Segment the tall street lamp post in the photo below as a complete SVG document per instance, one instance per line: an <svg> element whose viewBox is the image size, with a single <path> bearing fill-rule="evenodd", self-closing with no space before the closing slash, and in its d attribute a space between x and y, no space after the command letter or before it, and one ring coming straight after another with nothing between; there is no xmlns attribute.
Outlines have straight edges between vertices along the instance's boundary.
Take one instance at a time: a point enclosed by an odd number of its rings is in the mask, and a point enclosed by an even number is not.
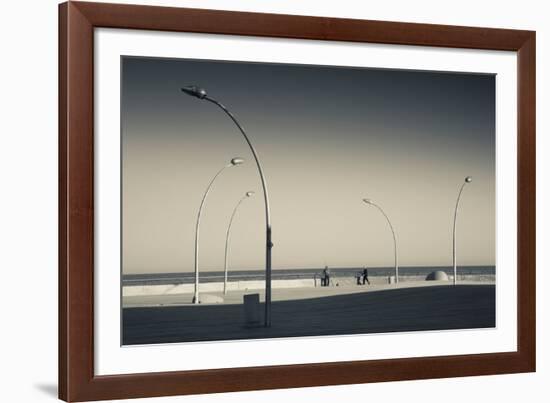
<svg viewBox="0 0 550 403"><path fill-rule="evenodd" d="M226 235L225 249L224 270L224 285L223 289L224 295L227 294L228 269L228 259L229 243L232 224L237 211L242 202L246 199L254 195L254 191L248 191L239 201L236 205L232 213L229 223Z"/></svg>
<svg viewBox="0 0 550 403"><path fill-rule="evenodd" d="M394 257L395 273L395 277L396 285L399 281L398 272L398 253L396 235L395 231L389 218L380 206L370 199L363 199L363 200L366 204L371 205L377 208L382 214L385 218L387 222L392 233L394 244Z"/></svg>
<svg viewBox="0 0 550 403"><path fill-rule="evenodd" d="M453 225L453 271L454 275L453 280L453 285L457 285L457 267L456 260L457 262L456 255L456 227L457 215L459 206L459 202L465 185L472 182L472 176L467 176L464 181L459 191L455 207Z"/></svg>
<svg viewBox="0 0 550 403"><path fill-rule="evenodd" d="M212 179L207 188L203 196L199 209L197 216L195 236L195 251L194 262L195 278L193 303L196 304L200 303L199 294L199 246L200 226L200 222L203 209L206 199L213 185L216 180L225 169L242 164L245 160L236 157L231 160L230 163L221 168Z"/></svg>
<svg viewBox="0 0 550 403"><path fill-rule="evenodd" d="M207 92L202 88L195 86L187 86L180 89L186 94L195 97L199 99L209 101L224 111L237 127L245 139L255 159L261 181L264 196L265 208L266 236L266 274L265 297L265 327L271 327L271 251L273 247L271 233L271 222L270 215L269 200L266 182L258 155L250 140L242 127L230 111L222 104L216 100L207 96Z"/></svg>

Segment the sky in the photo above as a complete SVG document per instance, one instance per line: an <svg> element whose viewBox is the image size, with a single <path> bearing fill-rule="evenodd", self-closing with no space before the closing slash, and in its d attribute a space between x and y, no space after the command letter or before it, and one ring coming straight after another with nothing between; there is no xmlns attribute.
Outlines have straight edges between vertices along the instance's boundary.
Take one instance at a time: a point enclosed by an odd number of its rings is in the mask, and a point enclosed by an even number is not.
<svg viewBox="0 0 550 403"><path fill-rule="evenodd" d="M247 190L257 193L240 205L232 227L229 261L230 270L263 269L265 262L265 217L261 184L256 165L245 140L231 120L215 105L181 93L181 86L198 85L233 112L257 149L265 174L270 197L273 241L273 268L393 266L393 236L381 212L361 202L364 197L374 200L387 214L396 230L400 266L452 266L452 223L457 194L467 175L474 177L462 194L457 222L457 253L459 265L495 265L495 76L489 75L401 70L153 58L122 57L121 129L122 151L122 245L123 273L193 272L195 224L201 199L212 177L235 156L246 159L243 165L226 169L216 181L206 201L201 221L199 266L201 271L223 270L226 231L233 208Z"/></svg>

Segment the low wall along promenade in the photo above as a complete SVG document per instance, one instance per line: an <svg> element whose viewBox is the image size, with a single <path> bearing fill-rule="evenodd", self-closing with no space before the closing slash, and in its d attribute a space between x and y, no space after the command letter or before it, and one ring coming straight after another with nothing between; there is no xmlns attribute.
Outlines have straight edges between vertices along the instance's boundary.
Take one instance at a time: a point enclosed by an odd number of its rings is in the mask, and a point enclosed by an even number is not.
<svg viewBox="0 0 550 403"><path fill-rule="evenodd" d="M158 284L156 285L127 285L123 287L122 297L162 295L169 295L188 294L194 292L194 284ZM320 287L321 280L319 276L308 279L296 279L272 280L272 288L278 289L299 288L307 288ZM261 280L241 280L237 281L229 281L227 285L228 291L264 290L265 286L265 281ZM343 277L331 276L331 287L342 287L349 288L357 285L357 279L354 277ZM476 282L495 282L495 275L463 275L459 277L459 281ZM208 282L200 284L200 292L223 292L223 282ZM388 284L392 282L393 278L382 276L369 277L370 285L377 285ZM421 282L426 281L425 276L400 276L399 282ZM452 283L452 275L447 282Z"/></svg>

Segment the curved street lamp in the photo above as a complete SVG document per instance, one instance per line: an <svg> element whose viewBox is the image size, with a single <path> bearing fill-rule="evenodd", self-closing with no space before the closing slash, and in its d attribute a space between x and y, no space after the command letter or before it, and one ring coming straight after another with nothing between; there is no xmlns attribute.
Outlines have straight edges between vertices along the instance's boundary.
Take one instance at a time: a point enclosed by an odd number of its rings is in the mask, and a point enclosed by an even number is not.
<svg viewBox="0 0 550 403"><path fill-rule="evenodd" d="M232 113L222 104L216 100L207 96L207 92L202 88L195 86L187 86L180 89L186 94L195 97L199 99L208 101L222 109L238 128L245 139L254 157L260 177L264 196L265 208L266 236L266 275L265 298L265 327L271 327L271 252L273 245L271 239L271 224L269 202L267 187L266 182L260 162L256 151L244 130Z"/></svg>
<svg viewBox="0 0 550 403"><path fill-rule="evenodd" d="M394 259L395 271L395 275L396 285L399 281L398 272L398 252L397 245L396 234L390 220L382 208L370 199L363 199L363 200L366 204L371 205L377 208L382 214L385 218L387 222L392 233L394 244Z"/></svg>
<svg viewBox="0 0 550 403"><path fill-rule="evenodd" d="M254 191L248 191L239 201L236 205L231 216L228 227L226 235L225 249L224 270L224 285L223 289L224 295L227 294L228 267L228 255L229 247L230 233L233 221L238 208L244 200L254 195Z"/></svg>
<svg viewBox="0 0 550 403"><path fill-rule="evenodd" d="M199 246L200 224L201 216L205 201L214 183L221 173L226 169L235 166L240 165L244 163L244 159L236 157L231 159L230 163L226 165L218 171L209 184L202 198L197 217L196 225L195 240L195 246L194 267L195 273L194 296L192 302L197 305L200 302L199 297Z"/></svg>
<svg viewBox="0 0 550 403"><path fill-rule="evenodd" d="M457 216L461 195L466 184L471 183L473 179L471 176L467 176L464 180L464 182L461 187L457 197L455 209L454 213L453 230L453 271L454 275L453 280L453 285L457 285L457 276L456 253L456 224Z"/></svg>

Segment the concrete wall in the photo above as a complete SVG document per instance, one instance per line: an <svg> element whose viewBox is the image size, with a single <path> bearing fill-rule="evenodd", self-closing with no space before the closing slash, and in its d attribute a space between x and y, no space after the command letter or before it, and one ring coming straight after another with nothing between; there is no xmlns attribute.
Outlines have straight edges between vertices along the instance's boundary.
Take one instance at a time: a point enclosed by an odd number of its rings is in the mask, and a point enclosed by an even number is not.
<svg viewBox="0 0 550 403"><path fill-rule="evenodd" d="M123 287L123 296L164 295L169 295L191 293L194 291L194 284L178 284L176 285L156 285L134 286L127 286ZM272 280L272 288L292 288L315 287L314 279L298 279L294 280ZM239 290L257 290L265 288L265 281L259 280L254 281L240 281L228 282L228 290L232 291ZM200 292L223 292L223 282L216 282L214 283L206 283L200 284Z"/></svg>
<svg viewBox="0 0 550 403"><path fill-rule="evenodd" d="M167 284L163 285L123 286L123 296L166 295L185 294L194 292L194 284ZM272 280L272 289L296 288L320 287L320 278L305 279ZM265 281L261 280L248 281L245 280L228 282L228 291L245 290L261 290L265 288ZM356 279L353 277L339 277L333 276L331 279L331 286L350 287L356 285ZM200 292L223 292L223 282L200 283ZM495 281L495 275L465 275L460 277L458 281ZM378 276L369 278L371 285L389 284L390 280L389 277ZM421 281L425 281L425 276L404 276L400 278L400 282ZM452 276L449 276L449 281L452 281Z"/></svg>

